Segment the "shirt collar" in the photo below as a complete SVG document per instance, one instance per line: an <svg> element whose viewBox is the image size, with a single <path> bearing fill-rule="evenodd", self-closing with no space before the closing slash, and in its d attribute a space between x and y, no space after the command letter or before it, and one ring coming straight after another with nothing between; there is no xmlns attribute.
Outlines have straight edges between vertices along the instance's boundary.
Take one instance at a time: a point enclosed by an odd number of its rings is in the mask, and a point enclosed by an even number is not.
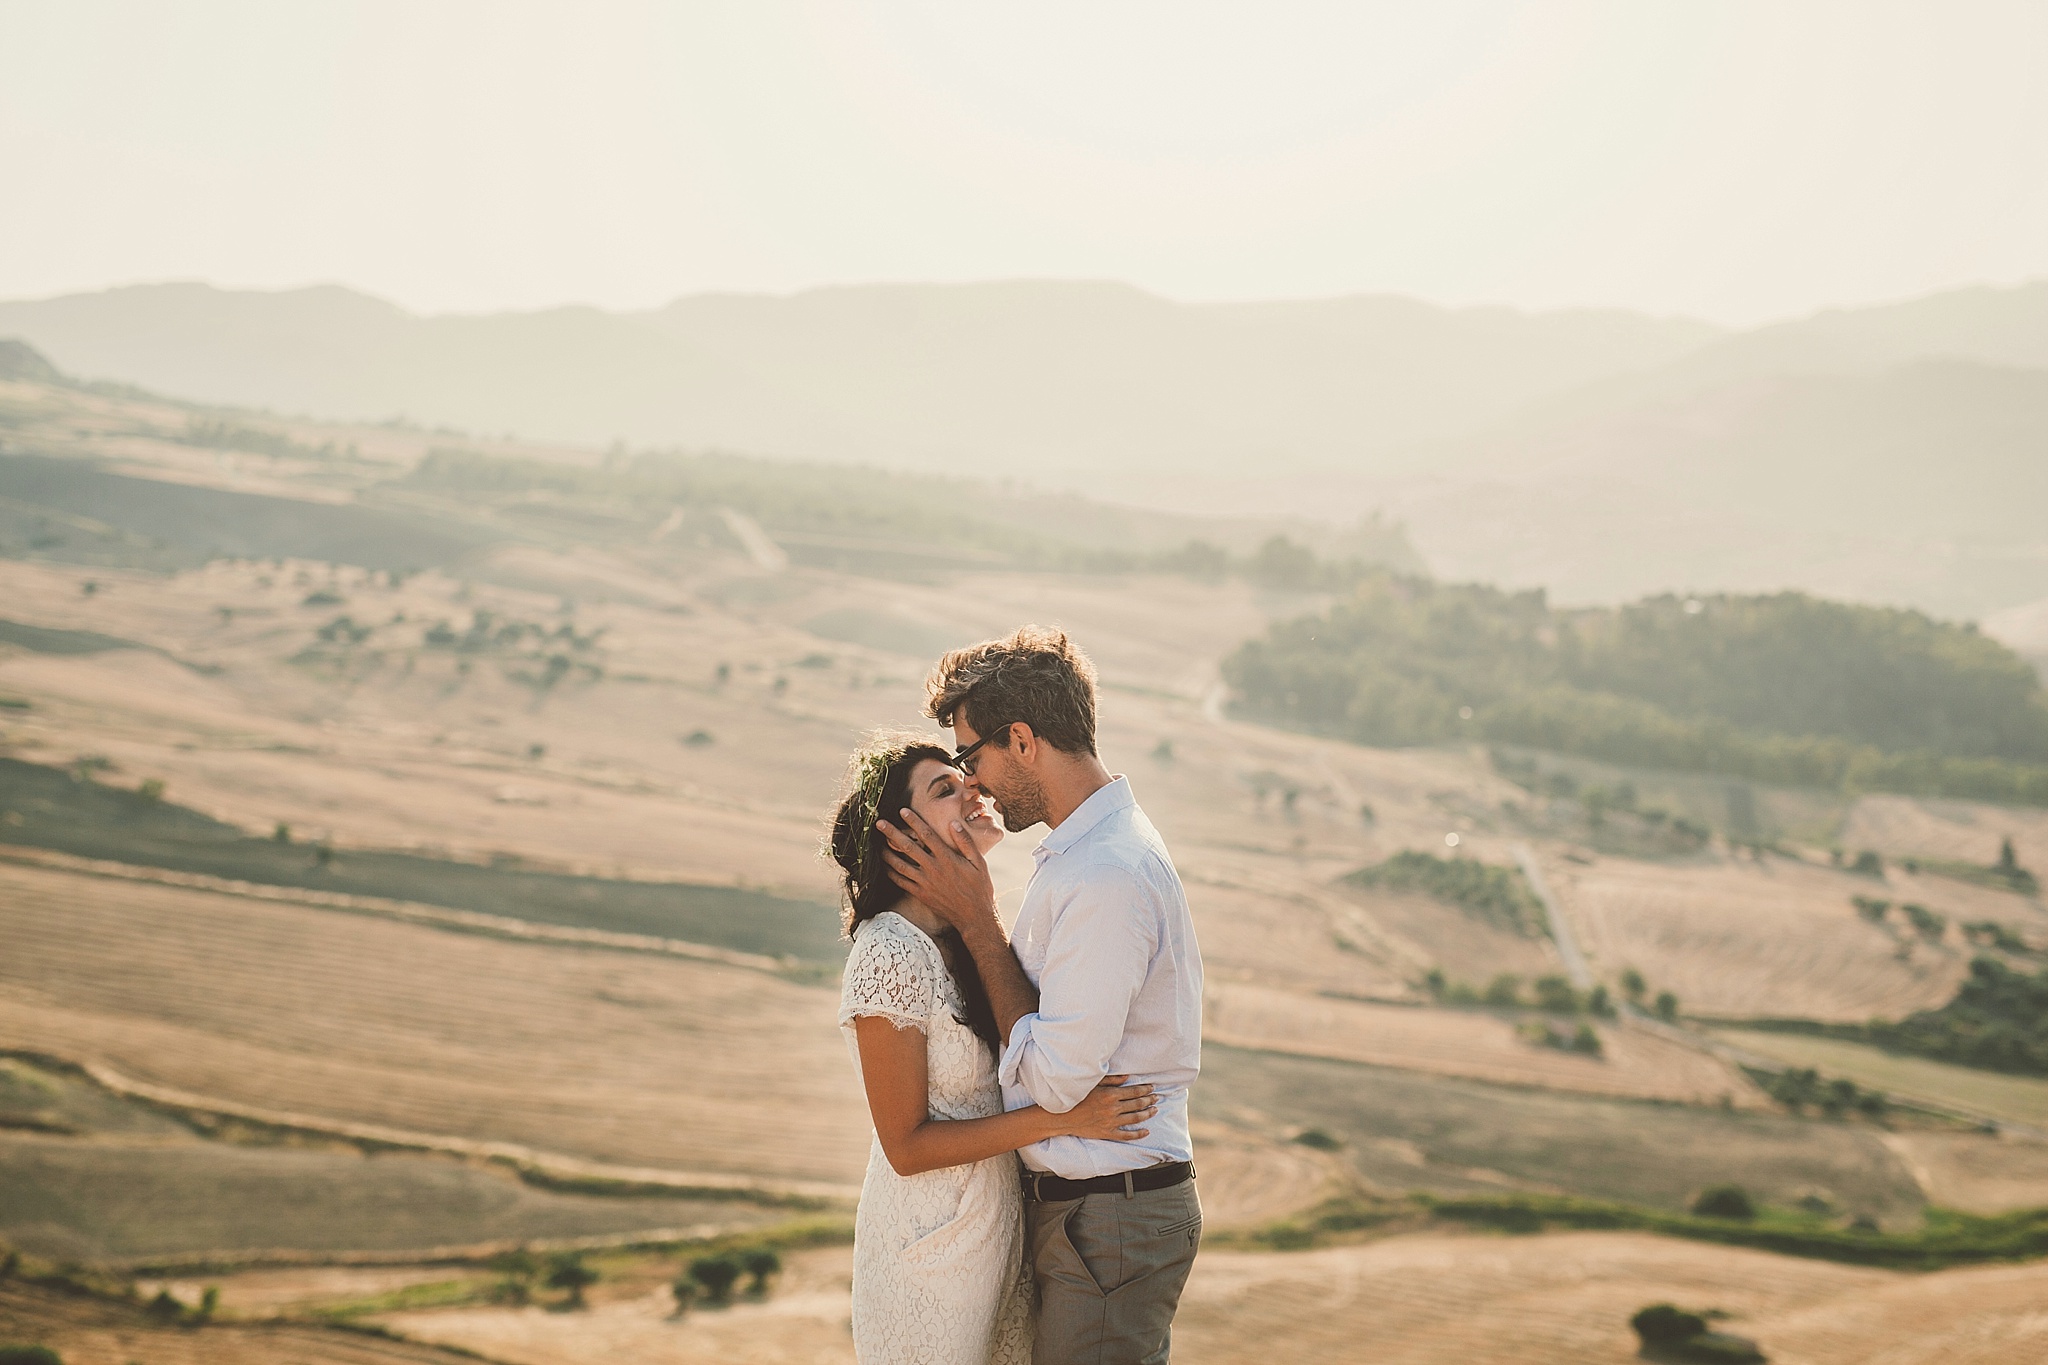
<svg viewBox="0 0 2048 1365"><path fill-rule="evenodd" d="M1110 815L1136 804L1125 775L1115 775L1111 781L1091 794L1058 826L1047 834L1033 853L1037 856L1064 853Z"/></svg>

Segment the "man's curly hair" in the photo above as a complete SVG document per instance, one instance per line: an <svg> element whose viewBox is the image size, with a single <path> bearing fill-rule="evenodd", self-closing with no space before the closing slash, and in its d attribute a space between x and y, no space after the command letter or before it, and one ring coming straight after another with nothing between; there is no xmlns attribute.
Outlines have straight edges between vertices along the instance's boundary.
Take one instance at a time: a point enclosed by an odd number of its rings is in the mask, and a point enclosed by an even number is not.
<svg viewBox="0 0 2048 1365"><path fill-rule="evenodd" d="M1041 740L1066 753L1096 754L1096 670L1086 655L1063 631L1029 624L1009 636L946 653L926 679L927 715L947 727L963 715L977 735L994 735L996 747L1008 748L1009 726L1024 721Z"/></svg>

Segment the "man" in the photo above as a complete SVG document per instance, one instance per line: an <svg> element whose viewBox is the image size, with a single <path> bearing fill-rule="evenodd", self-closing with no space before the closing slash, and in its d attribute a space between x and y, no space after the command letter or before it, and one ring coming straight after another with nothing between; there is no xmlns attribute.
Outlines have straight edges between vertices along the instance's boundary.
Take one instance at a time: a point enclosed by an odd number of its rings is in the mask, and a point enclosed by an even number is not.
<svg viewBox="0 0 2048 1365"><path fill-rule="evenodd" d="M1202 967L1184 892L1160 835L1136 805L1125 777L1110 775L1096 754L1096 673L1086 656L1061 632L1028 625L1009 637L946 654L927 680L928 714L954 731L958 764L1012 831L1047 824L1011 941L998 920L993 882L962 825L936 831L906 807L895 825L884 824L892 873L904 888L958 929L985 982L1005 1044L998 1062L1006 1105L1068 1111L1108 1074L1152 1084L1160 1107L1146 1137L1128 1144L1064 1136L1023 1149L1028 1248L1039 1288L1036 1365L1147 1365L1168 1360L1170 1324L1200 1240L1201 1213L1193 1182L1187 1093L1199 1070Z"/></svg>

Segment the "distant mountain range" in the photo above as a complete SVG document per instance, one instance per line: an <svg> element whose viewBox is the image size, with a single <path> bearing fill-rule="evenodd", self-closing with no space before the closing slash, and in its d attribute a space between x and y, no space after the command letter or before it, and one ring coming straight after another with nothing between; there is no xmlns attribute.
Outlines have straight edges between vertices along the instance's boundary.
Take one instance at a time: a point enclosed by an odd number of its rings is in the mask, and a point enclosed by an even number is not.
<svg viewBox="0 0 2048 1365"><path fill-rule="evenodd" d="M1190 306L1106 282L833 287L785 297L704 295L638 314L575 307L523 314L423 317L338 286L259 294L172 283L0 305L0 336L22 336L71 374L121 380L196 399L357 421L389 418L558 440L727 450L1038 482L1171 509L1350 517L1382 505L1402 515L1437 573L1550 589L1565 600L1617 599L1666 588L1804 588L1973 616L2048 598L2048 284L1968 289L1740 332L1623 312L1447 309L1391 297Z"/></svg>
<svg viewBox="0 0 2048 1365"><path fill-rule="evenodd" d="M1446 310L1392 297L1232 305L1179 305L1115 283L1018 282L952 286L910 285L823 289L787 297L712 295L684 298L656 312L615 314L582 307L521 314L423 317L337 286L273 293L228 292L199 284L149 285L0 306L0 335L22 336L72 375L119 379L190 398L360 421L392 417L546 439L730 449L776 456L1067 476L1110 465L1121 473L1235 474L1254 461L1309 467L1377 460L1417 439L1454 434L1541 396L1688 355L1718 334L1706 325L1608 311L1529 315L1503 309Z"/></svg>

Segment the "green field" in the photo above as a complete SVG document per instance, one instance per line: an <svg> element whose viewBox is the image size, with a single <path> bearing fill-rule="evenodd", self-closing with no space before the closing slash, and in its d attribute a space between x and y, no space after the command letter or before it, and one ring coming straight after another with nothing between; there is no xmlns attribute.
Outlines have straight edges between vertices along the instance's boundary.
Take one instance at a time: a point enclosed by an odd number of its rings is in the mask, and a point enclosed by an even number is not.
<svg viewBox="0 0 2048 1365"><path fill-rule="evenodd" d="M1923 1058L1895 1055L1869 1045L1802 1034L1729 1029L1716 1031L1716 1036L1733 1045L1792 1066L1811 1067L1827 1075L1844 1077L1864 1087L1937 1105L1950 1105L2018 1123L2048 1125L2048 1080L1978 1070Z"/></svg>
<svg viewBox="0 0 2048 1365"><path fill-rule="evenodd" d="M1607 1100L1209 1045L1193 1102L1196 1115L1226 1121L1247 1108L1288 1127L1317 1127L1336 1138L1357 1173L1379 1189L1457 1195L1511 1189L1556 1191L1677 1211L1705 1186L1735 1182L1767 1202L1787 1204L1817 1193L1842 1210L1892 1220L1916 1214L1923 1202L1910 1173L1868 1127L1694 1107Z"/></svg>
<svg viewBox="0 0 2048 1365"><path fill-rule="evenodd" d="M672 938L748 952L832 964L844 958L838 915L833 907L731 887L628 881L457 862L412 854L366 850L324 851L316 846L257 838L184 807L101 785L60 769L0 757L0 811L10 813L0 841L96 858L260 883L417 902L553 925Z"/></svg>
<svg viewBox="0 0 2048 1365"><path fill-rule="evenodd" d="M511 1174L446 1158L409 1154L366 1155L350 1149L248 1147L198 1140L179 1143L88 1142L35 1134L0 1134L0 1238L26 1251L58 1259L127 1260L263 1250L405 1252L489 1242L619 1235L686 1228L762 1224L784 1215L755 1205L698 1199L561 1194L527 1187Z"/></svg>

